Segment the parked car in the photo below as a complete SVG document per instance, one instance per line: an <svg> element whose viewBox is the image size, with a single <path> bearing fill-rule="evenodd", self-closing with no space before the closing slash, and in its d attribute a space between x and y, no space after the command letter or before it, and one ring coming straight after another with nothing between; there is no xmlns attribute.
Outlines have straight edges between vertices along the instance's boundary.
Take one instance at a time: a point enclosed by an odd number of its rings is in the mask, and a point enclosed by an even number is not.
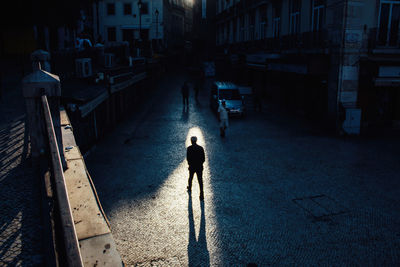
<svg viewBox="0 0 400 267"><path fill-rule="evenodd" d="M245 108L244 99L241 95L239 89L237 85L231 82L223 82L217 81L212 84L211 88L210 103L211 108L216 111L223 100L225 100L226 106L229 116L245 116Z"/></svg>

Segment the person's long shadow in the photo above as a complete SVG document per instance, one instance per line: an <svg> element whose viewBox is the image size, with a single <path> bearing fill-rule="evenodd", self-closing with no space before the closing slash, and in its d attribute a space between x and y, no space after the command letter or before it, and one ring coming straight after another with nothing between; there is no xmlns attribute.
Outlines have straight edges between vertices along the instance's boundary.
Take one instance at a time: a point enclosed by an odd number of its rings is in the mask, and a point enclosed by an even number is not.
<svg viewBox="0 0 400 267"><path fill-rule="evenodd" d="M207 244L205 226L205 221L204 202L201 202L201 214L199 234L198 238L196 241L195 224L194 225L193 209L191 195L189 195L188 207L189 227L189 232L188 255L188 266L210 266L209 251L208 253Z"/></svg>
<svg viewBox="0 0 400 267"><path fill-rule="evenodd" d="M189 108L187 107L183 107L182 113L181 120L186 123L187 121L188 123L189 115Z"/></svg>

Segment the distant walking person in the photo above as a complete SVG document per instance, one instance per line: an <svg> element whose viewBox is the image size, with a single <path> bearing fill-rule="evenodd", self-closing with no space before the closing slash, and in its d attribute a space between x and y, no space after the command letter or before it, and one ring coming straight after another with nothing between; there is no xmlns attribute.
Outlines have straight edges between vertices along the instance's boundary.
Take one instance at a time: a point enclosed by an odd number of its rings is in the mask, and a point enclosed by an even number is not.
<svg viewBox="0 0 400 267"><path fill-rule="evenodd" d="M189 88L187 82L184 82L184 84L181 89L183 100L183 105L185 108L185 106L189 107Z"/></svg>
<svg viewBox="0 0 400 267"><path fill-rule="evenodd" d="M203 164L205 160L205 155L203 147L199 146L197 143L197 137L192 135L191 140L192 145L187 148L187 159L189 167L189 177L187 189L188 192L191 193L192 182L194 174L196 173L200 189L200 201L204 200L203 182L202 177L203 168Z"/></svg>
<svg viewBox="0 0 400 267"><path fill-rule="evenodd" d="M222 100L222 102L218 109L220 124L220 133L221 137L225 137L225 131L229 125L228 117L228 113L226 109L226 104L224 100Z"/></svg>

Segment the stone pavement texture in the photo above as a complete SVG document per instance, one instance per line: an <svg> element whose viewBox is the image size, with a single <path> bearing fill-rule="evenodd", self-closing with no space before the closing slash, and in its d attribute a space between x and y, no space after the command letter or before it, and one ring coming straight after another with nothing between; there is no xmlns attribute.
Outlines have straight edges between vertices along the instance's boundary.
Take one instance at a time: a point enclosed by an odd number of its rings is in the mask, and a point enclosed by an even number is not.
<svg viewBox="0 0 400 267"><path fill-rule="evenodd" d="M267 108L261 113L250 112L245 119L231 119L225 140L220 138L216 116L210 109L208 103L209 92L204 88L200 93L200 103L196 104L191 93L189 112L183 111L180 88L187 77L183 74L170 74L160 82L161 89L144 117L139 123L133 118L124 122L87 157L86 162L96 186L101 202L110 221L113 235L120 253L127 266L246 266L249 262L262 266L400 266L400 188L399 139L338 138L312 128L300 119L294 119ZM199 191L195 177L191 196L186 191L188 172L185 154L191 135L197 135L199 144L205 148L206 156L204 175L205 200L202 204L198 199Z"/></svg>
<svg viewBox="0 0 400 267"><path fill-rule="evenodd" d="M29 144L25 127L24 104L20 86L19 88L18 79L10 80L3 82L3 93L0 102L0 266L42 266L43 262L41 216L40 206L41 206L39 182L35 179L33 170L29 163Z"/></svg>

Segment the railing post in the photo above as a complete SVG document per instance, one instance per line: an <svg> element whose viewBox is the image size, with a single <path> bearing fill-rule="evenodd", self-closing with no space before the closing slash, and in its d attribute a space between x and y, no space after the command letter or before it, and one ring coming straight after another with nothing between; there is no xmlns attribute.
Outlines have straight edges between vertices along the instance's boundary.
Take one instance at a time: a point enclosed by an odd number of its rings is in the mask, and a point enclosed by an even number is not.
<svg viewBox="0 0 400 267"><path fill-rule="evenodd" d="M43 110L40 97L43 95L47 95L51 112L61 157L64 169L66 168L66 165L63 152L60 117L60 109L59 111L61 90L59 77L53 74L47 72L41 69L40 61L35 61L33 64L34 69L32 73L24 77L22 81L23 96L25 99L28 124L31 145L32 157L34 161L38 160L41 154L45 153L47 149L47 134L45 130L44 123Z"/></svg>
<svg viewBox="0 0 400 267"><path fill-rule="evenodd" d="M33 70L35 70L36 66L37 66L37 62L40 62L41 68L43 70L48 71L46 72L51 72L50 61L50 53L46 51L40 49L35 51L31 54L31 58Z"/></svg>

